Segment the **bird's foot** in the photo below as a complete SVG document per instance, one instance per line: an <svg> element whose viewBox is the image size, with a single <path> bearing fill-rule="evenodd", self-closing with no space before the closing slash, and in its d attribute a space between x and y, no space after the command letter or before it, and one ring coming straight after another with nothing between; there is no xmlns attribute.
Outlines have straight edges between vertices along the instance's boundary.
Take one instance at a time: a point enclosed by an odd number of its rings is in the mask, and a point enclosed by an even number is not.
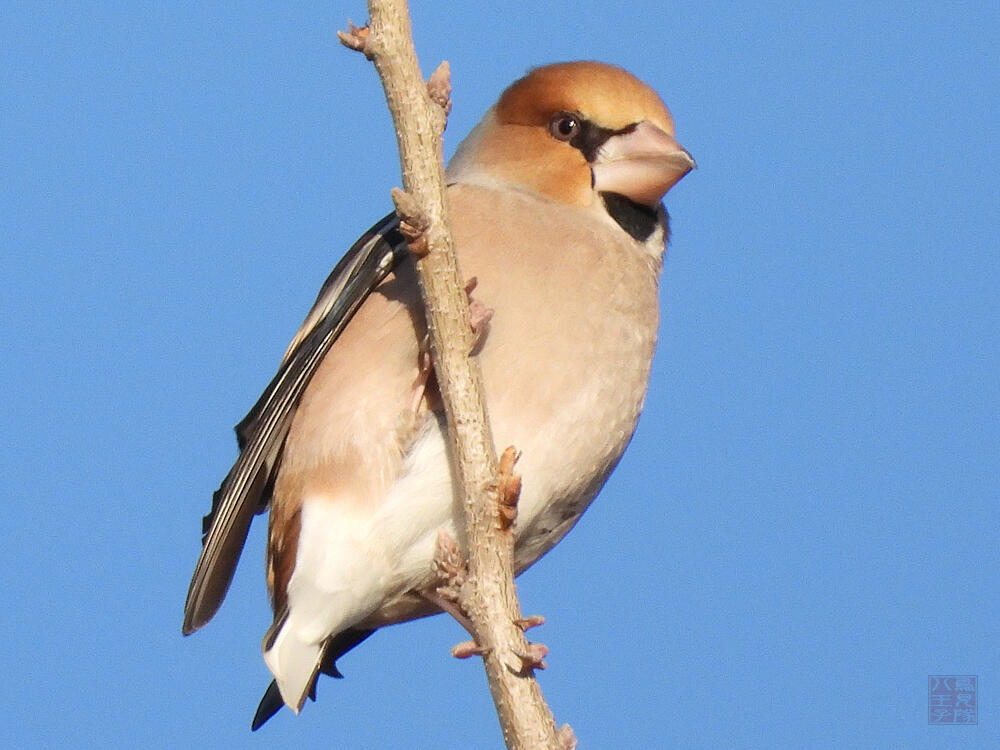
<svg viewBox="0 0 1000 750"><path fill-rule="evenodd" d="M508 446L500 457L496 482L496 493L500 526L502 530L509 530L513 525L517 515L517 507L521 486L521 479L519 475L513 473L514 466L521 455L514 446Z"/></svg>
<svg viewBox="0 0 1000 750"><path fill-rule="evenodd" d="M477 277L472 277L467 282L464 289L468 302L470 327L473 333L473 339L470 352L475 354L484 342L489 329L489 324L494 315L494 310L472 296L478 282Z"/></svg>
<svg viewBox="0 0 1000 750"><path fill-rule="evenodd" d="M458 602L460 589L467 579L467 569L463 555L456 541L443 527L438 532L432 566L436 579L435 593L451 602Z"/></svg>
<svg viewBox="0 0 1000 750"><path fill-rule="evenodd" d="M423 598L449 614L475 639L476 633L470 618L459 603L460 590L467 580L467 569L464 558L456 540L443 528L438 531L432 567L435 578L434 588L430 590L423 590L419 592Z"/></svg>
<svg viewBox="0 0 1000 750"><path fill-rule="evenodd" d="M427 392L428 383L433 372L432 359L431 360L429 334L425 333L420 342L418 357L418 373L411 388L410 412L414 417L418 414L422 402Z"/></svg>

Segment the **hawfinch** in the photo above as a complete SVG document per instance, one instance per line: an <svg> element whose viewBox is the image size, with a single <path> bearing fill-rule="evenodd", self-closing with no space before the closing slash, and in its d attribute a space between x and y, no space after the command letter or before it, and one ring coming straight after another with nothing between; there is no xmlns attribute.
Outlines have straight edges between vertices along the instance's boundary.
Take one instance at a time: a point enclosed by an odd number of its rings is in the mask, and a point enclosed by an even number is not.
<svg viewBox="0 0 1000 750"><path fill-rule="evenodd" d="M632 437L646 394L658 324L658 280L669 229L662 196L695 165L675 139L672 116L653 90L621 68L594 62L572 62L537 68L510 86L459 147L447 170L447 197L460 267L466 278L477 278L476 299L494 313L477 347L495 445L518 447L523 485L514 529L516 572L526 570L569 531L602 486ZM441 611L420 594L435 587L432 562L440 528L462 540L462 512L452 483L441 401L426 369L425 323L412 259L393 213L365 233L333 270L263 395L236 429L240 455L215 495L185 607L184 634L198 630L214 616L227 591L254 515L270 508L266 567L275 620L263 639L264 660L275 678L253 720L255 729L284 704L297 713L314 691L319 672L339 677L335 661L376 629Z"/></svg>

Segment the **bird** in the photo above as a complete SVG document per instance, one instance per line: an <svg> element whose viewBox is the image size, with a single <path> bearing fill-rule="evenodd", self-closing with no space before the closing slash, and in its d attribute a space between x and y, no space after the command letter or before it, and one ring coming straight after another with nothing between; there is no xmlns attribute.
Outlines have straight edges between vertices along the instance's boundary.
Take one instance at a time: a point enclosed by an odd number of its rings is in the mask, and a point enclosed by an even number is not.
<svg viewBox="0 0 1000 750"><path fill-rule="evenodd" d="M631 440L646 396L659 324L659 280L670 229L662 198L696 163L676 139L672 115L654 89L621 67L593 60L537 66L508 87L459 146L446 169L446 196L460 269L492 316L475 344L495 444L517 446L522 487L514 529L516 573L524 571L564 537L598 493ZM268 512L266 575L274 616L261 648L273 677L251 725L255 730L285 705L298 714L322 674L341 677L335 661L378 629L440 612L422 593L434 587L433 559L439 531L463 539L461 507L449 467L445 416L432 374L427 373L426 325L411 252L394 213L365 232L333 269L260 399L236 428L239 457L215 494L203 525L203 543L185 604L183 633L193 633L214 617L228 590L254 515Z"/></svg>

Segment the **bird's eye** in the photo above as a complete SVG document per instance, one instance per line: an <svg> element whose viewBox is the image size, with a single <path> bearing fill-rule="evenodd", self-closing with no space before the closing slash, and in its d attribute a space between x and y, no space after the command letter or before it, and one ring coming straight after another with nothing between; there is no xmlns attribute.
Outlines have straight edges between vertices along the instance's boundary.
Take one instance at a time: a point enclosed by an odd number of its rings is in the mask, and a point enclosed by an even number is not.
<svg viewBox="0 0 1000 750"><path fill-rule="evenodd" d="M563 141L568 141L572 139L580 129L580 120L579 116L569 113L562 112L556 115L552 118L549 124L549 130L551 135L558 140Z"/></svg>

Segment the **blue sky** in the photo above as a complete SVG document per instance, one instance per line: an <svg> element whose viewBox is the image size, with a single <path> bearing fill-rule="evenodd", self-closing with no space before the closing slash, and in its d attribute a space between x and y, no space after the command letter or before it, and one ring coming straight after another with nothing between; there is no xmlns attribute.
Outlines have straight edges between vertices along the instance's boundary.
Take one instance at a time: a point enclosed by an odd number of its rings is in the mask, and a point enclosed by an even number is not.
<svg viewBox="0 0 1000 750"><path fill-rule="evenodd" d="M646 410L629 452L593 507L563 544L519 580L524 609L550 620L536 636L553 650L541 684L559 721L572 723L584 748L985 748L1000 743L997 481L1000 474L1000 167L998 163L1000 10L996 4L635 2L626 6L554 0L488 11L414 2L417 49L427 73L443 58L452 62L455 105L446 139L449 153L506 84L543 62L590 57L627 66L663 94L699 167L668 196L674 231L662 285L663 327ZM464 632L443 617L383 631L342 661L345 681L324 680L301 718L284 713L254 736L248 724L268 679L258 642L270 621L263 581L263 524L252 535L228 600L214 622L191 638L180 637L182 602L199 547L200 518L236 453L231 430L262 390L326 274L353 239L389 208L388 189L400 182L392 131L374 71L335 42L335 30L367 16L361 3L284 4L8 2L0 21L0 239L2 246L2 492L5 508L1 745L13 747L501 747L481 666L447 656ZM927 726L927 675L979 675L979 726Z"/></svg>

